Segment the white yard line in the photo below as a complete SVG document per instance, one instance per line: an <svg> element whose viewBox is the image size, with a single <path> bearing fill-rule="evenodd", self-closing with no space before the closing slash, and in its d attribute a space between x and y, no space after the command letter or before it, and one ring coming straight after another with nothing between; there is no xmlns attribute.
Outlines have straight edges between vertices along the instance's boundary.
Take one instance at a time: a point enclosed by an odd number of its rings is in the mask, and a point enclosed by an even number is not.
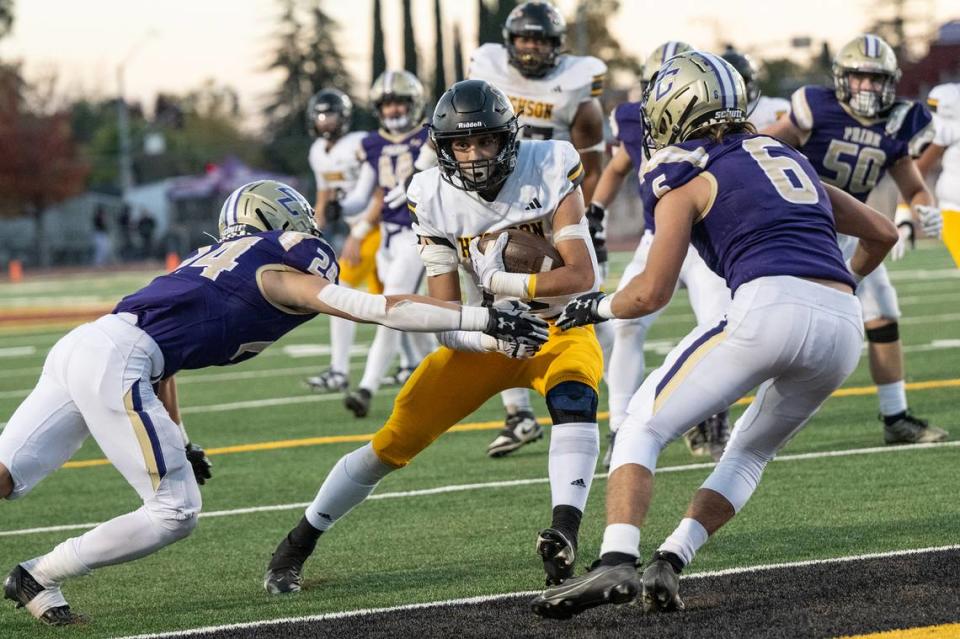
<svg viewBox="0 0 960 639"><path fill-rule="evenodd" d="M537 595L541 591L521 591L515 592L422 603L409 604L380 608L371 608L298 617L289 617L240 623L180 630L163 633L144 634L124 637L119 639L163 639L196 635L210 633L298 623L311 623L374 615L425 609L479 604L510 599ZM759 572L781 569L791 569L810 566L839 563L850 563L873 559L882 559L960 550L960 545L945 546L910 549L801 561L738 567L714 571L707 571L683 575L682 580L691 580Z"/></svg>
<svg viewBox="0 0 960 639"><path fill-rule="evenodd" d="M549 482L549 478L531 478L477 483L449 485L423 489L380 493L370 496L368 500L377 500L407 498L479 490L485 490L545 484ZM897 453L921 450L935 450L960 446L960 440L937 444L919 444L889 447L873 447L835 451L828 451L782 455L774 459L775 462L791 462L818 459L889 453ZM200 513L201 518L225 517L276 511L295 510L305 508L310 502L268 505L216 511L204 512ZM33 534L87 529L95 527L99 523L81 523L0 531L0 537L13 537ZM657 469L657 474L661 474L710 469L715 465L711 462L662 467ZM594 479L604 479L607 475L599 472Z"/></svg>

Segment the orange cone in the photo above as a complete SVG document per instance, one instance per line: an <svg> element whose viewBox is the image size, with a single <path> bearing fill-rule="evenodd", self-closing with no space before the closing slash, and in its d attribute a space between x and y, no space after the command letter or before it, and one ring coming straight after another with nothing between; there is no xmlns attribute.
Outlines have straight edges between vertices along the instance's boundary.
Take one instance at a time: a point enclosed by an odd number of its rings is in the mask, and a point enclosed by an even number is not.
<svg viewBox="0 0 960 639"><path fill-rule="evenodd" d="M179 256L173 252L168 252L166 255L165 265L167 272L171 272L179 266L180 260Z"/></svg>
<svg viewBox="0 0 960 639"><path fill-rule="evenodd" d="M23 274L22 261L15 259L9 262L8 273L9 271L9 280L12 282L22 282Z"/></svg>

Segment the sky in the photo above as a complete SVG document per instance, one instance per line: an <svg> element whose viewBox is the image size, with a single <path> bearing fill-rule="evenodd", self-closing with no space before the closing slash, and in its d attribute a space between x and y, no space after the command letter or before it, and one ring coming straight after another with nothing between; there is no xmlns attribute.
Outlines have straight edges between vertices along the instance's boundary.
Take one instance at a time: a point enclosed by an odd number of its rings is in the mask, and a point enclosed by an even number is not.
<svg viewBox="0 0 960 639"><path fill-rule="evenodd" d="M158 92L182 93L199 86L208 79L237 88L248 122L256 124L256 115L280 77L265 70L272 48L278 8L276 0L83 0L16 0L14 32L0 43L0 58L22 60L28 78L56 75L61 94L109 97L118 95L118 69L123 68L125 94L149 106ZM621 11L607 23L626 51L642 58L665 39L678 39L707 50L729 41L756 54L787 55L791 36L809 36L837 47L864 30L879 0L808 0L786 3L752 0L728 0L708 3L701 0L621 0ZM325 9L340 23L339 47L357 84L353 95L363 98L369 85L372 0L321 0ZM382 0L388 66L400 66L402 55L401 0ZM960 3L955 0L905 0L914 16L920 17L920 29L960 17ZM476 17L476 0L441 0L446 34L451 34L454 21L463 23L467 51L471 50ZM433 0L413 0L418 45L425 61L421 68L432 68L433 34ZM572 16L577 0L557 0L565 15Z"/></svg>

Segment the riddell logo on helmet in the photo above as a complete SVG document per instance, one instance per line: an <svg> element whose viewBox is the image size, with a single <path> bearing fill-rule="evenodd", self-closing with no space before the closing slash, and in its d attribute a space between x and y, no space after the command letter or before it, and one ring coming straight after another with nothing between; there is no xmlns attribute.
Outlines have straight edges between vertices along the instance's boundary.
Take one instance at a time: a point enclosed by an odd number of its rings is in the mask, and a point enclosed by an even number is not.
<svg viewBox="0 0 960 639"><path fill-rule="evenodd" d="M470 128L481 127L485 124L481 121L477 121L475 122L465 122L458 123L457 127L460 129L465 128Z"/></svg>

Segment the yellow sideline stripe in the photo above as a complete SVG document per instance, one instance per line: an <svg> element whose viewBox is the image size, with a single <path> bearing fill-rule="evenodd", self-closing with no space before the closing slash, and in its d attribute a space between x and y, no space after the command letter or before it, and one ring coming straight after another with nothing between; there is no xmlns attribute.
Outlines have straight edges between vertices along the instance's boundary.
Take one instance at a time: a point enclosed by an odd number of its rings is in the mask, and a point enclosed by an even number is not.
<svg viewBox="0 0 960 639"><path fill-rule="evenodd" d="M960 623L953 623L940 625L887 631L858 635L852 635L841 637L841 639L928 639L952 637L960 637Z"/></svg>
<svg viewBox="0 0 960 639"><path fill-rule="evenodd" d="M254 443L206 449L207 455L215 455L285 449L342 443L358 443L372 440L374 433L350 435L338 435ZM906 390L923 390L960 387L960 379L952 379L907 383ZM466 423L454 426L447 432L465 432L500 429L504 425L502 420L493 421ZM877 394L874 386L843 388L839 389L830 396L835 397L865 396ZM69 462L63 465L64 468L82 468L106 465L110 462L104 458ZM754 396L747 396L737 401L734 405L745 405L753 400ZM597 419L605 419L609 417L609 412L600 412ZM539 423L546 425L550 424L549 418L539 418Z"/></svg>

